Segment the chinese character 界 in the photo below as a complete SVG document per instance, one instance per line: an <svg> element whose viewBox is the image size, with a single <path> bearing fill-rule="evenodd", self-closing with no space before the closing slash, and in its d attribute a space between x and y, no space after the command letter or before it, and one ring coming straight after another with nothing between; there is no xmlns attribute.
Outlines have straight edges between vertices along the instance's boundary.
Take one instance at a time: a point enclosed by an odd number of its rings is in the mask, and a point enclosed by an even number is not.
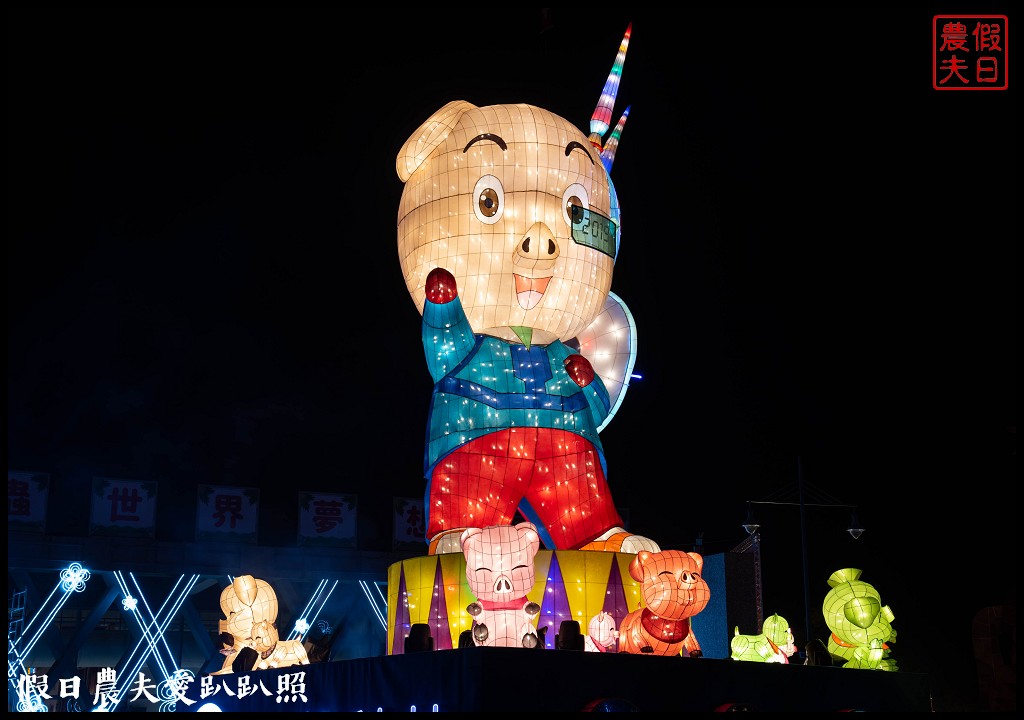
<svg viewBox="0 0 1024 720"><path fill-rule="evenodd" d="M242 502L241 496L235 495L215 495L215 511L213 516L216 518L215 526L219 527L223 525L226 519L226 515L230 514L230 528L234 529L236 525L236 520L244 518L241 512Z"/></svg>

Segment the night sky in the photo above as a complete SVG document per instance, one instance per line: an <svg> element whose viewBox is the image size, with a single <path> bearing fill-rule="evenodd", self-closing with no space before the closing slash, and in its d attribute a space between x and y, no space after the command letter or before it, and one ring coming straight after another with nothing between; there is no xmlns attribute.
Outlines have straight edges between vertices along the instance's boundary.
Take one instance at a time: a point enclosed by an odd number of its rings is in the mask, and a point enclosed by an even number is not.
<svg viewBox="0 0 1024 720"><path fill-rule="evenodd" d="M191 9L7 9L8 468L51 473L51 534L84 535L88 516L80 511L93 475L158 481L160 538L192 541L197 483L261 487L261 542L294 543L296 490L358 493L361 546L390 550L391 498L423 495L423 447L430 383L420 342L420 317L404 286L397 255L398 148L419 124L448 101L539 104L585 129L627 25L634 26L613 117L632 107L612 172L622 207L622 246L611 288L629 307L638 325L636 374L617 416L602 434L616 505L628 509L631 528L669 547L724 553L744 539L745 502L783 492L799 478L839 503L857 505L866 533L856 544L844 533L850 513L833 507L808 511L812 606L819 610L831 571L858 566L895 612L901 670L970 674L970 620L981 606L1016 603L1016 469L1016 128L1013 77L1007 92L938 92L932 88L931 9L815 11L778 8L650 11L435 10L412 18L396 6L381 10ZM765 607L803 628L799 512L795 506L761 506Z"/></svg>

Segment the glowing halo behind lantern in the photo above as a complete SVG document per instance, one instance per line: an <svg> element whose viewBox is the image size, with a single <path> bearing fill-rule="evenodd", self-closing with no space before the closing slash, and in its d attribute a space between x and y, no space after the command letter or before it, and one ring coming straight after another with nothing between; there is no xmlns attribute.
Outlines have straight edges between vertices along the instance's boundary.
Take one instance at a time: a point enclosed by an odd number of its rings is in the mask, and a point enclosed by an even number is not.
<svg viewBox="0 0 1024 720"><path fill-rule="evenodd" d="M611 399L611 408L607 417L597 430L602 432L614 416L622 402L634 369L636 358L636 329L634 319L627 306L613 293L609 292L604 309L592 323L577 337L580 347L580 353L590 361L595 371L603 380Z"/></svg>

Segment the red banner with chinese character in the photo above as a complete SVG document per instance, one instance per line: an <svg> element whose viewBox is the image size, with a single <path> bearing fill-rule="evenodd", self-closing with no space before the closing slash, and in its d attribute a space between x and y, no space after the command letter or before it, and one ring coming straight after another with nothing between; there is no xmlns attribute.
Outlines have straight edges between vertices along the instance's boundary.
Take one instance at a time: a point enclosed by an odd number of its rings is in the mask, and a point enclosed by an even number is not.
<svg viewBox="0 0 1024 720"><path fill-rule="evenodd" d="M298 546L326 546L355 548L357 543L356 530L357 496L352 494L335 494L301 491L299 497Z"/></svg>
<svg viewBox="0 0 1024 720"><path fill-rule="evenodd" d="M394 520L393 549L403 549L418 547L426 548L424 512L424 498L408 498L394 497Z"/></svg>
<svg viewBox="0 0 1024 720"><path fill-rule="evenodd" d="M197 499L196 540L201 542L209 540L250 543L256 544L259 512L259 488L204 485L199 485Z"/></svg>
<svg viewBox="0 0 1024 720"><path fill-rule="evenodd" d="M27 532L45 532L45 525L49 485L49 473L19 472L8 470L8 530Z"/></svg>
<svg viewBox="0 0 1024 720"><path fill-rule="evenodd" d="M92 486L90 524L89 534L128 537L151 538L155 537L155 527L157 492L157 482L98 477L94 477Z"/></svg>

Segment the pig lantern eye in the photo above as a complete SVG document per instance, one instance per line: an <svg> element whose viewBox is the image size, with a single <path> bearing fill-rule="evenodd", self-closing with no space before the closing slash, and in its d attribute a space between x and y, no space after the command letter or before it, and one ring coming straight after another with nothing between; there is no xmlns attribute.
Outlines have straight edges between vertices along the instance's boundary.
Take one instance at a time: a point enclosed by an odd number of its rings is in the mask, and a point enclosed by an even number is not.
<svg viewBox="0 0 1024 720"><path fill-rule="evenodd" d="M478 180L475 186L473 194L473 209L476 216L482 223L490 225L496 223L502 215L504 207L504 193L502 185L499 179L492 175L485 175Z"/></svg>
<svg viewBox="0 0 1024 720"><path fill-rule="evenodd" d="M563 194L563 217L567 224L571 227L574 222L579 223L582 217L583 211L589 209L589 199L585 188L580 183L574 183L566 188Z"/></svg>

